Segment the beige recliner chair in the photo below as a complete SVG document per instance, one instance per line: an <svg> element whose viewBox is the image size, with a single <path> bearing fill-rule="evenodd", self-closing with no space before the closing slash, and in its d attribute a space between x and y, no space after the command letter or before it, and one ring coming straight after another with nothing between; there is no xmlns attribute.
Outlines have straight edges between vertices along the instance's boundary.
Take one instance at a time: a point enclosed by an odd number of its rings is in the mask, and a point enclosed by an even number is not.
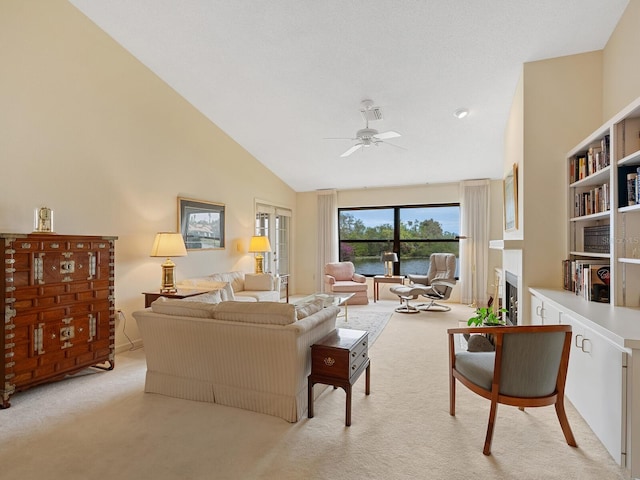
<svg viewBox="0 0 640 480"><path fill-rule="evenodd" d="M415 313L429 310L448 311L452 308L435 302L447 300L450 296L456 283L455 273L456 265L456 258L454 254L442 253L433 253L430 257L430 263L429 270L427 275L420 275L408 274L411 284L407 286L401 285L390 288L390 292L399 296L403 303L395 310L401 313ZM408 303L412 300L417 300L421 296L426 297L429 302L415 306Z"/></svg>
<svg viewBox="0 0 640 480"><path fill-rule="evenodd" d="M348 305L365 305L369 303L368 298L366 278L365 276L355 273L355 268L353 262L334 262L325 265L325 289L326 293L352 293L356 294L348 301Z"/></svg>

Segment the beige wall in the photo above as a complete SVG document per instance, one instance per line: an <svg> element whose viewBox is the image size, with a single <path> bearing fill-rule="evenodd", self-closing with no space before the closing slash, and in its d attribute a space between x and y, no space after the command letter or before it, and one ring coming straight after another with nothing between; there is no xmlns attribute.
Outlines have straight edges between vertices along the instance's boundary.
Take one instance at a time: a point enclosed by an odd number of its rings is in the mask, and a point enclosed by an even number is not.
<svg viewBox="0 0 640 480"><path fill-rule="evenodd" d="M516 89L505 133L505 176L515 163L518 167L518 229L504 232L504 238L510 240L522 240L521 248L503 251L503 268L519 276L518 294L521 323L529 323L530 296L527 289L532 286L562 288L561 263L566 256L567 244L566 152L596 128L600 123L602 116L602 51L524 63L522 75Z"/></svg>
<svg viewBox="0 0 640 480"><path fill-rule="evenodd" d="M640 39L640 0L630 0L624 14L610 38L604 50L603 59L603 114L602 123L610 118L640 96Z"/></svg>
<svg viewBox="0 0 640 480"><path fill-rule="evenodd" d="M33 208L45 205L54 210L57 233L119 236L116 246L116 304L128 316L127 332L132 339L139 338L130 312L143 306L142 291L159 288L161 259L148 257L156 231L176 231L178 195L226 204L226 250L197 252L176 260L178 278L234 269L253 270L253 259L246 251L247 240L253 229L254 201L256 197L295 209L295 193L193 107L64 0L3 0L0 9L0 56L4 65L0 79L0 157L2 176L0 195L0 232L30 232L33 228ZM116 346L126 345L121 322L117 324Z"/></svg>
<svg viewBox="0 0 640 480"><path fill-rule="evenodd" d="M460 188L458 182L448 184L431 184L384 188L370 188L338 191L338 207L384 206L446 203L460 203ZM298 256L295 273L297 293L309 293L316 290L316 266L317 258L315 254L317 242L317 194L314 192L298 193L297 209L298 215L296 222L296 236L300 250L304 248L306 253ZM490 232L491 238L500 238L502 222L502 185L501 181L491 181L491 193ZM500 265L501 257L493 250L490 254L489 279L489 290L493 281L492 275L495 268ZM452 300L457 300L460 296L457 288L452 296ZM381 297L394 298L387 294L387 289L382 289Z"/></svg>
<svg viewBox="0 0 640 480"><path fill-rule="evenodd" d="M602 52L598 51L525 64L523 72L524 84L524 146L523 181L524 207L523 213L524 245L522 270L523 276L522 288L526 291L531 286L542 286L562 288L562 261L567 255L567 226L566 222L568 201L566 196L567 174L566 153L598 126L602 117L601 103L602 87ZM529 312L529 296L524 294L519 304L523 312Z"/></svg>

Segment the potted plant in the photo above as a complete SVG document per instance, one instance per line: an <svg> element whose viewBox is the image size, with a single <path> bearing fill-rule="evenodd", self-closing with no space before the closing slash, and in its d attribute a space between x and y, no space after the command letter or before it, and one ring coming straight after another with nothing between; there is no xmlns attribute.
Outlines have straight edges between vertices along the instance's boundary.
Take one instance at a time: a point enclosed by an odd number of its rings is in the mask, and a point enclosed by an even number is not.
<svg viewBox="0 0 640 480"><path fill-rule="evenodd" d="M504 325L507 324L505 320L501 314L507 312L507 309L502 308L495 311L490 307L478 307L476 311L474 316L468 319L468 326L493 326Z"/></svg>

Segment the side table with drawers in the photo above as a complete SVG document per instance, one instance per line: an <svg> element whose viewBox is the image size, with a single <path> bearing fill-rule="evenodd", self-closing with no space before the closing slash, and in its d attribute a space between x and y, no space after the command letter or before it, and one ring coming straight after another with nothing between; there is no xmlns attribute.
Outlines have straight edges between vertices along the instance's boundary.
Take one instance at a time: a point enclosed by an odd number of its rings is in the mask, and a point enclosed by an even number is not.
<svg viewBox="0 0 640 480"><path fill-rule="evenodd" d="M318 342L311 346L311 357L312 361L311 372L308 378L308 418L313 418L314 414L313 399L313 386L317 383L331 385L335 388L339 387L345 390L346 396L346 409L345 426L351 426L351 410L352 386L363 372L366 371L365 394L370 395L370 361L368 355L368 332L366 331L338 328Z"/></svg>

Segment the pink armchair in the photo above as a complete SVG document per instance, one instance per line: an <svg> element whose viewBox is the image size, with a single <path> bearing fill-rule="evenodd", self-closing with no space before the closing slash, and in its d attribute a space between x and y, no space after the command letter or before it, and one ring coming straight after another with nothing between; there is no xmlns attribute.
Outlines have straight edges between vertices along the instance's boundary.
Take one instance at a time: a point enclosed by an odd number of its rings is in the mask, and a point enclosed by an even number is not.
<svg viewBox="0 0 640 480"><path fill-rule="evenodd" d="M329 263L325 265L325 291L328 293L355 293L354 297L348 302L351 305L365 305L369 303L367 291L368 287L365 276L355 273L355 268L352 262L336 262L334 263Z"/></svg>

